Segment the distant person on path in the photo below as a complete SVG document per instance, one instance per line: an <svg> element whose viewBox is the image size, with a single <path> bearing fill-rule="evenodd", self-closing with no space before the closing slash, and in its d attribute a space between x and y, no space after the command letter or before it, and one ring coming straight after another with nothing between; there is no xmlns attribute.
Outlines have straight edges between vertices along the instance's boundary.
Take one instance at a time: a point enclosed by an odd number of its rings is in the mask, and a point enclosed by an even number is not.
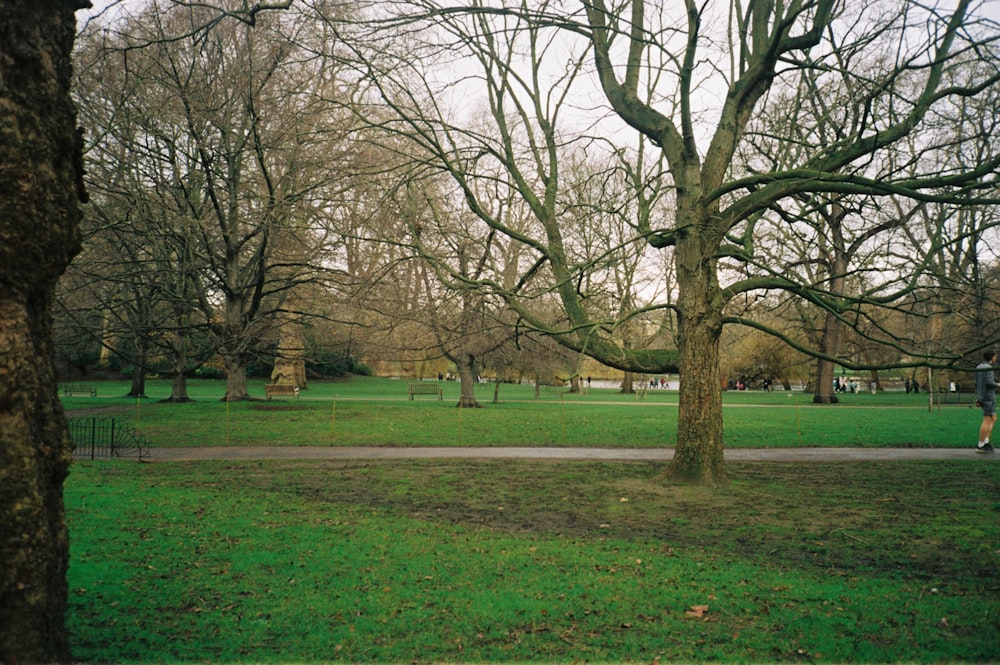
<svg viewBox="0 0 1000 665"><path fill-rule="evenodd" d="M993 449L989 442L990 436L996 421L996 403L995 394L997 386L993 365L996 359L996 351L988 350L983 355L984 361L976 367L975 380L975 390L977 405L982 408L983 416L983 421L980 428L977 452L982 453L992 453Z"/></svg>

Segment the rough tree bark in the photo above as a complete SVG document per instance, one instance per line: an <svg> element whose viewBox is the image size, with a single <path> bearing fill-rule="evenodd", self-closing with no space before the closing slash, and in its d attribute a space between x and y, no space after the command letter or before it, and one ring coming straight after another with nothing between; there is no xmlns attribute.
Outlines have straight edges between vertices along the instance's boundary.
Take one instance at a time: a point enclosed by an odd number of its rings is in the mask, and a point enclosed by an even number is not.
<svg viewBox="0 0 1000 665"><path fill-rule="evenodd" d="M308 389L305 365L305 338L302 322L288 315L283 315L278 319L279 339L273 368L270 378L273 383L293 385L297 386L301 389Z"/></svg>
<svg viewBox="0 0 1000 665"><path fill-rule="evenodd" d="M714 260L709 259L720 242L716 239L705 239L706 233L701 237L687 237L677 243L677 264L678 282L681 287L678 308L679 348L679 407L677 441L674 455L667 473L673 478L710 484L720 484L727 481L723 456L723 430L721 384L719 365L724 301L721 294Z"/></svg>
<svg viewBox="0 0 1000 665"><path fill-rule="evenodd" d="M830 211L825 213L831 245L826 260L829 293L836 295L844 293L846 286L846 275L850 259L850 254L843 234L843 221L847 213L840 204L833 204ZM823 404L835 404L839 402L839 398L833 391L835 367L832 361L821 358L817 360L815 392L813 402ZM823 314L823 326L818 348L821 353L831 356L836 356L839 350L842 327L840 319L832 311Z"/></svg>
<svg viewBox="0 0 1000 665"><path fill-rule="evenodd" d="M148 343L141 335L136 339L135 346L135 352L134 363L132 371L130 389L125 397L145 397L145 389L146 371L145 367L148 357Z"/></svg>
<svg viewBox="0 0 1000 665"><path fill-rule="evenodd" d="M621 386L620 392L624 394L634 394L635 390L634 388L635 380L635 373L630 371L625 371Z"/></svg>
<svg viewBox="0 0 1000 665"><path fill-rule="evenodd" d="M476 398L474 390L477 380L477 372L476 357L474 354L461 352L453 355L459 377L461 393L459 402L456 406L459 408L479 408L480 406Z"/></svg>
<svg viewBox="0 0 1000 665"><path fill-rule="evenodd" d="M82 147L70 93L72 48L75 32L74 10L90 5L78 0L4 0L0 5L0 662L64 662L71 659L64 617L67 604L68 539L62 488L72 456L65 418L57 395L50 312L56 281L79 249L79 202L84 196L82 181Z"/></svg>

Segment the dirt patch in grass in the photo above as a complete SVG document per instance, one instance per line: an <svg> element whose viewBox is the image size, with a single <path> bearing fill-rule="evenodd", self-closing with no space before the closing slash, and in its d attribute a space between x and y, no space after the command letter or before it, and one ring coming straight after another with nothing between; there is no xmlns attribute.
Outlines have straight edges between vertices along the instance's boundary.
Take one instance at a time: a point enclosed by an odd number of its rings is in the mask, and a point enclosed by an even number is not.
<svg viewBox="0 0 1000 665"><path fill-rule="evenodd" d="M655 539L665 548L694 549L723 546L734 555L779 566L812 568L838 575L879 571L928 580L953 577L977 566L986 553L995 556L986 541L972 533L956 532L948 526L971 511L988 511L984 519L996 520L999 512L989 504L969 503L968 496L995 497L1000 486L1000 474L994 465L946 465L921 462L858 464L743 464L730 466L731 484L722 490L654 481L662 465L579 462L397 462L369 461L314 464L267 462L252 468L228 467L261 489L280 493L293 492L314 501L361 506L434 523L482 528L501 533L608 539ZM1000 575L992 568L982 570L983 581L1000 589Z"/></svg>
<svg viewBox="0 0 1000 665"><path fill-rule="evenodd" d="M285 403L278 403L263 401L253 401L249 406L250 409L260 411L300 411L309 410L310 406Z"/></svg>
<svg viewBox="0 0 1000 665"><path fill-rule="evenodd" d="M135 412L135 407L132 403L128 405L115 405L74 409L66 411L67 418L74 419L88 417L106 417L115 416L123 414L131 414Z"/></svg>
<svg viewBox="0 0 1000 665"><path fill-rule="evenodd" d="M658 482L660 464L526 461L378 460L325 462L273 461L152 464L80 463L68 481L68 516L74 534L70 626L82 662L359 662L459 662L994 662L997 607L1000 465L971 462L733 464L731 486L717 490Z"/></svg>

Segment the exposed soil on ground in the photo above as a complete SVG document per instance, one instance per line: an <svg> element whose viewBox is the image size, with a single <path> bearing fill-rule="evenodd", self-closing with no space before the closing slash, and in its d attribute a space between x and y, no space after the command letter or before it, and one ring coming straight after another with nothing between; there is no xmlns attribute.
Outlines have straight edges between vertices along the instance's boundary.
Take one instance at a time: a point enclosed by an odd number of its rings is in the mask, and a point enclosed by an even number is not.
<svg viewBox="0 0 1000 665"><path fill-rule="evenodd" d="M285 403L280 403L265 401L262 402L259 401L251 403L250 408L254 410L263 411L293 411L308 410L310 406Z"/></svg>
<svg viewBox="0 0 1000 665"><path fill-rule="evenodd" d="M697 549L722 542L730 542L733 556L767 560L776 565L813 566L822 573L848 575L861 568L893 572L920 579L941 580L975 567L982 545L969 535L967 548L914 539L906 524L940 521L947 530L949 505L970 494L996 498L1000 487L995 464L973 466L965 473L945 473L932 487L925 484L927 462L856 464L743 464L730 466L731 485L714 489L656 481L662 463L459 461L408 461L405 465L382 460L338 462L274 462L240 467L239 475L269 491L298 493L309 500L366 507L443 526L481 528L502 532L588 539L648 539L656 541L665 555L676 549ZM271 472L275 467L296 469L293 483L275 481ZM984 569L982 582L1000 589L1000 572ZM986 505L986 519L997 519L999 503ZM573 491L584 482L587 493Z"/></svg>
<svg viewBox="0 0 1000 665"><path fill-rule="evenodd" d="M73 419L89 417L106 417L115 416L121 414L130 413L134 411L134 407L130 405L111 405L106 406L83 408L79 408L66 412L67 418Z"/></svg>

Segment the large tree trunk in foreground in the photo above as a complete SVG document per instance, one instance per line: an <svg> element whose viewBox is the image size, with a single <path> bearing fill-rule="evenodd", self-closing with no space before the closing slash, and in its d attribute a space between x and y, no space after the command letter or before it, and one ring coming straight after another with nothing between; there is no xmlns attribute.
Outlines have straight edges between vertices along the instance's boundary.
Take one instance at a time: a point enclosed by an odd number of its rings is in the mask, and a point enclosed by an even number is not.
<svg viewBox="0 0 1000 665"><path fill-rule="evenodd" d="M75 31L74 11L81 3L55 0L5 0L0 3L0 663L67 662L71 657L66 629L68 542L62 488L71 460L71 445L56 388L50 310L56 281L79 248L79 199L83 197L80 141L76 129L75 111L69 94L71 77L70 57Z"/></svg>

